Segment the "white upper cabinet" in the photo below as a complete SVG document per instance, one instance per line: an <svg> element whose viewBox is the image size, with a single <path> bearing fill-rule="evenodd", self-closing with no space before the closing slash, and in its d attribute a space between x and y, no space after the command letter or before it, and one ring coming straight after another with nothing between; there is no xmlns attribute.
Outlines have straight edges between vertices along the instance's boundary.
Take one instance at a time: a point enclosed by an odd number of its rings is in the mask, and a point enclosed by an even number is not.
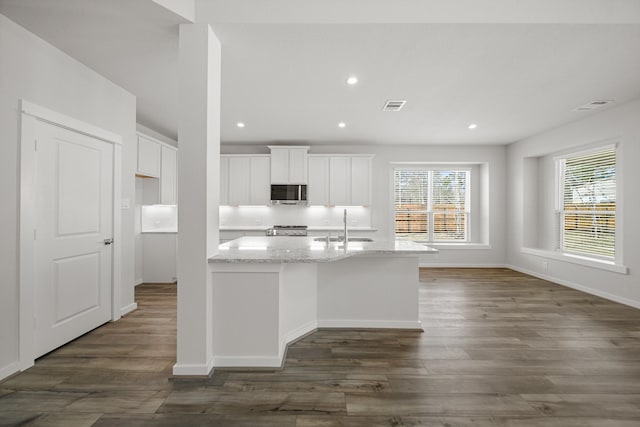
<svg viewBox="0 0 640 427"><path fill-rule="evenodd" d="M270 179L271 183L276 184L288 183L289 179L289 153L287 149L281 149L271 148L271 172Z"/></svg>
<svg viewBox="0 0 640 427"><path fill-rule="evenodd" d="M138 137L138 151L137 174L145 176L159 178L161 166L161 150L162 144L147 137L139 134Z"/></svg>
<svg viewBox="0 0 640 427"><path fill-rule="evenodd" d="M271 150L271 163L270 167L271 173L271 184L307 184L307 166L308 146L268 146Z"/></svg>
<svg viewBox="0 0 640 427"><path fill-rule="evenodd" d="M350 157L345 157L331 156L329 163L329 205L351 205L350 164Z"/></svg>
<svg viewBox="0 0 640 427"><path fill-rule="evenodd" d="M369 206L371 203L371 169L372 157L351 157L351 205L360 206Z"/></svg>
<svg viewBox="0 0 640 427"><path fill-rule="evenodd" d="M221 157L221 193L220 204L236 206L243 205L265 205L269 204L270 194L270 161L269 156L265 155L257 156L235 155L226 155Z"/></svg>
<svg viewBox="0 0 640 427"><path fill-rule="evenodd" d="M229 204L234 206L241 205L248 205L250 198L250 158L243 156L230 156L229 161Z"/></svg>
<svg viewBox="0 0 640 427"><path fill-rule="evenodd" d="M309 205L329 205L329 156L309 156L308 161L308 186L307 190L308 202Z"/></svg>
<svg viewBox="0 0 640 427"><path fill-rule="evenodd" d="M371 187L372 155L310 155L308 161L308 195L309 205L340 206L369 206L371 202Z"/></svg>
<svg viewBox="0 0 640 427"><path fill-rule="evenodd" d="M160 204L173 205L177 204L177 149L163 145L161 148L161 158L160 181Z"/></svg>
<svg viewBox="0 0 640 427"><path fill-rule="evenodd" d="M229 205L229 157L221 155L220 158L220 182L219 205Z"/></svg>
<svg viewBox="0 0 640 427"><path fill-rule="evenodd" d="M270 160L269 156L252 156L250 159L250 205L266 205L270 204Z"/></svg>
<svg viewBox="0 0 640 427"><path fill-rule="evenodd" d="M293 148L288 150L289 152L289 183L294 184L307 184L307 154L308 148Z"/></svg>

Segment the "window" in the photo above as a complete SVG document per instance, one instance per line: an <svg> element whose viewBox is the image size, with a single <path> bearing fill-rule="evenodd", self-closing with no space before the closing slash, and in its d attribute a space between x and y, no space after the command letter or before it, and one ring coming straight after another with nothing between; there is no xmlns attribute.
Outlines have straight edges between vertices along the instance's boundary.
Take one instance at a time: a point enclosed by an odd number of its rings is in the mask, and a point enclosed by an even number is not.
<svg viewBox="0 0 640 427"><path fill-rule="evenodd" d="M559 249L564 252L610 259L615 257L616 207L616 159L615 146L608 146L594 151L574 154L558 159L559 183L558 187Z"/></svg>
<svg viewBox="0 0 640 427"><path fill-rule="evenodd" d="M418 169L394 169L394 187L395 229L396 237L405 238L418 241L437 242L463 242L468 241L469 225L469 186L470 170Z"/></svg>

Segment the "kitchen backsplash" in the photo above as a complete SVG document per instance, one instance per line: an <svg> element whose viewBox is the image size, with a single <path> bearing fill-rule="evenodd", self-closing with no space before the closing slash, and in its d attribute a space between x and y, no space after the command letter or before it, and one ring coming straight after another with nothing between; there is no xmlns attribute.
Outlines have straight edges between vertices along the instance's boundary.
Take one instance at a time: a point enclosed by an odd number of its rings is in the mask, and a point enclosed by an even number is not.
<svg viewBox="0 0 640 427"><path fill-rule="evenodd" d="M269 227L275 225L306 225L310 227L333 227L340 228L343 224L343 212L346 207L348 213L348 226L352 228L371 228L371 211L369 207L355 206L338 206L334 207L314 206L242 206L238 207L226 206L220 206L220 227Z"/></svg>
<svg viewBox="0 0 640 427"><path fill-rule="evenodd" d="M143 205L141 209L141 232L177 232L177 205Z"/></svg>

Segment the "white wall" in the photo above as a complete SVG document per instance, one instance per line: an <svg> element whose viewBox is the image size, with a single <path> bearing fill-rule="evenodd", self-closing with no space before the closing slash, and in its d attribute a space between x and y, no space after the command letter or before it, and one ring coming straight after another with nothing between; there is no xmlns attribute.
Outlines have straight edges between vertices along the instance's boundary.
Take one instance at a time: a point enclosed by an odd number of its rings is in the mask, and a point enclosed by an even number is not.
<svg viewBox="0 0 640 427"><path fill-rule="evenodd" d="M481 164L484 172L488 171L488 182L482 181L482 170L478 174L481 179L479 186L481 191L488 195L488 203L480 207L479 221L486 222L478 238L489 244L482 247L459 249L439 245L440 254L422 257L421 262L425 265L456 266L503 266L506 259L506 231L504 225L506 221L506 148L502 146L485 145L477 146L378 146L355 145L347 146L312 145L309 152L313 154L374 154L372 176L372 184L371 227L379 230L374 234L380 238L393 238L392 183L392 169L391 162L431 162ZM268 154L268 147L260 145L223 145L221 149L223 154Z"/></svg>
<svg viewBox="0 0 640 427"><path fill-rule="evenodd" d="M129 199L131 208L122 210L122 236L115 237L121 239L123 284L121 308L133 303L134 261L134 177L136 158L135 132L136 100L134 96L6 18L0 14L0 129L0 219L0 270L2 274L2 285L0 289L0 372L0 378L9 374L18 358L18 281L17 272L19 200L19 100L23 99L121 135L123 139L122 198Z"/></svg>
<svg viewBox="0 0 640 427"><path fill-rule="evenodd" d="M640 100L595 114L583 119L543 133L508 146L508 263L515 268L599 295L635 306L640 307L640 282L636 268L640 267L640 194L636 184L640 182L640 104ZM522 245L544 249L553 249L552 213L555 176L552 159L554 153L609 140L616 140L620 142L617 153L618 207L622 239L622 263L630 269L627 275L553 259L522 253ZM538 198L525 197L532 190L536 191ZM548 262L548 271L544 267L543 262Z"/></svg>
<svg viewBox="0 0 640 427"><path fill-rule="evenodd" d="M144 182L145 178L135 177L135 195L134 218L134 250L135 266L134 270L135 284L137 285L143 283L143 244L141 230L141 219Z"/></svg>

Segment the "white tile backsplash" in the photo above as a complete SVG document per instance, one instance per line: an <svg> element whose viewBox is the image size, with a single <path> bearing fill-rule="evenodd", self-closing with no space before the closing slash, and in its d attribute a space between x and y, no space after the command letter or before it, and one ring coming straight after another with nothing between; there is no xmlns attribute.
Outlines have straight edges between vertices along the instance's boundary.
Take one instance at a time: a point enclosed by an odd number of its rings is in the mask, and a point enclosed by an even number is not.
<svg viewBox="0 0 640 427"><path fill-rule="evenodd" d="M177 232L177 205L143 205L141 212L141 232Z"/></svg>
<svg viewBox="0 0 640 427"><path fill-rule="evenodd" d="M371 211L369 207L355 206L338 206L334 207L314 206L242 206L238 207L226 206L220 206L220 227L270 227L274 225L306 225L310 227L342 227L343 221L343 212L346 207L348 213L348 227L371 228Z"/></svg>

